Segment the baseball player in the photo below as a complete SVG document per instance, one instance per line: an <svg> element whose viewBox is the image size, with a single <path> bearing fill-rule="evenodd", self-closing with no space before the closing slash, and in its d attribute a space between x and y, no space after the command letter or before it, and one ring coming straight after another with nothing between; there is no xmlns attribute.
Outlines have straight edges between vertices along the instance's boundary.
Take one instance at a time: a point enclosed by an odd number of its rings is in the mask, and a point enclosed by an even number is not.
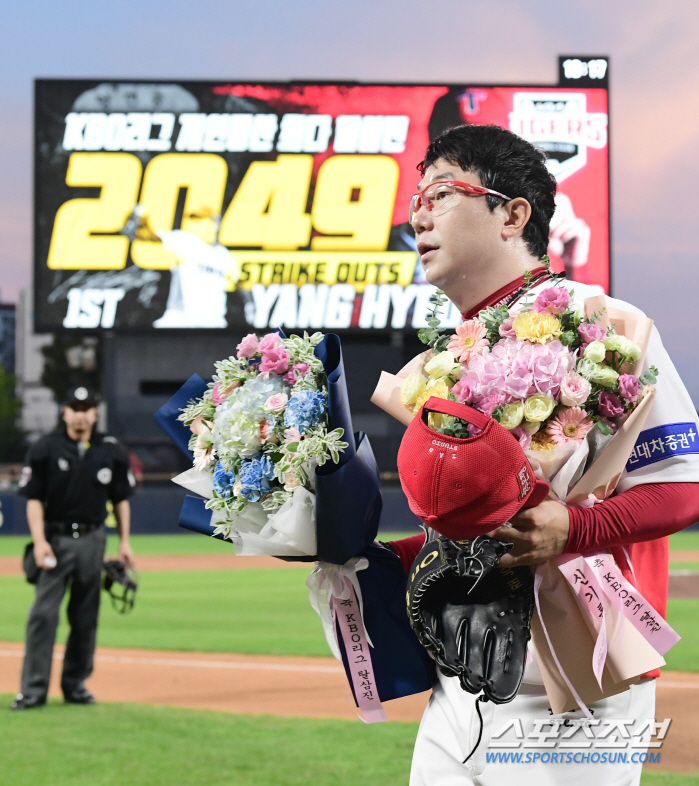
<svg viewBox="0 0 699 786"><path fill-rule="evenodd" d="M130 511L128 499L135 485L126 451L115 438L93 431L97 419L96 396L83 385L69 391L63 411L64 427L42 438L30 447L19 490L27 499L27 517L34 544L34 557L39 570L35 600L29 615L20 693L11 705L14 710L34 709L46 703L60 605L70 581L70 596L67 612L71 630L63 659L61 685L66 703L91 705L96 700L83 682L92 674L100 598L102 566L106 540L104 528L107 501L112 500L119 529L120 541L118 560L132 565L134 560L129 541Z"/></svg>
<svg viewBox="0 0 699 786"><path fill-rule="evenodd" d="M534 293L551 285L549 271L540 259L546 252L557 184L546 168L544 155L526 141L496 126L465 126L449 129L432 142L420 167L422 177L411 211L419 255L428 281L443 290L469 320L484 308L498 304L515 305L525 292L525 273L535 282ZM655 671L626 691L591 705L594 725L581 728L582 711L552 716L534 653L517 696L507 704L482 703L461 688L457 679L439 673L418 733L411 772L410 786L501 785L515 781L521 786L565 783L569 786L595 783L629 786L640 783L643 747L630 747L634 734L641 734L643 723L655 718ZM512 517L510 527L500 527L489 535L515 546L500 562L501 567L535 566L565 553L583 553L601 549L610 549L624 574L656 609L665 615L668 583L668 535L699 521L699 441L696 410L654 328L644 365L658 367L657 397L614 496L590 508L568 508L554 501L545 501ZM408 571L426 538L421 535L391 544ZM579 307L596 290L576 282L574 286L564 280L561 284L574 292L574 304ZM492 755L495 750L522 752L521 760ZM562 745L563 729L571 740L577 722L576 748ZM628 303L609 298L609 303L624 310L641 313Z"/></svg>

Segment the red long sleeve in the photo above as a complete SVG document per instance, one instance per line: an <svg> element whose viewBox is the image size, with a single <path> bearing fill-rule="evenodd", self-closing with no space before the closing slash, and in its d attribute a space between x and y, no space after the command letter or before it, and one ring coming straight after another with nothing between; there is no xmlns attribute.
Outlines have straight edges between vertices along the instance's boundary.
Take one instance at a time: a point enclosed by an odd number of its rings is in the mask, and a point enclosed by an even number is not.
<svg viewBox="0 0 699 786"><path fill-rule="evenodd" d="M580 553L658 539L679 531L699 521L699 483L662 483L639 485L617 496L612 497L590 508L569 507L570 523L570 532L565 551L569 553Z"/></svg>
<svg viewBox="0 0 699 786"><path fill-rule="evenodd" d="M407 573L409 573L410 569L415 558L424 544L427 536L423 533L420 534L396 541L390 541L389 543L400 558Z"/></svg>

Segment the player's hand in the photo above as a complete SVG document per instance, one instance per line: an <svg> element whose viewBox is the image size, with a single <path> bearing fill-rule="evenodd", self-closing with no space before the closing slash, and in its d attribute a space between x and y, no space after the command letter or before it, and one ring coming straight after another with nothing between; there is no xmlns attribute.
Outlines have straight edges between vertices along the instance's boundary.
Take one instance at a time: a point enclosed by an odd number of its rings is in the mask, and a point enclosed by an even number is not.
<svg viewBox="0 0 699 786"><path fill-rule="evenodd" d="M117 558L120 562L127 564L135 568L135 559L129 543L128 541L123 541L123 539L120 543Z"/></svg>
<svg viewBox="0 0 699 786"><path fill-rule="evenodd" d="M506 567L541 564L563 553L569 536L569 511L562 503L552 501L545 501L533 508L522 510L511 519L511 527L503 526L487 535L502 541L514 543L513 550L501 558L500 565Z"/></svg>
<svg viewBox="0 0 699 786"><path fill-rule="evenodd" d="M40 542L36 541L34 543L34 558L38 567L43 570L49 570L56 566L57 563L55 555L50 544L45 540Z"/></svg>

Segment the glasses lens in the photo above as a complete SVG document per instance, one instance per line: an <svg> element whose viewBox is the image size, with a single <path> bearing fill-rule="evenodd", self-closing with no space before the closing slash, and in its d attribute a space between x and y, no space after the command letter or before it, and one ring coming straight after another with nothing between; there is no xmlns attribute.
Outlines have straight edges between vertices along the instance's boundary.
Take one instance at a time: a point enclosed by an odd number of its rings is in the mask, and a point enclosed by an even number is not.
<svg viewBox="0 0 699 786"><path fill-rule="evenodd" d="M411 202L410 211L410 221L412 222L417 212L423 204L434 216L440 215L453 207L456 203L453 197L460 191L455 187L445 183L435 183L413 197Z"/></svg>
<svg viewBox="0 0 699 786"><path fill-rule="evenodd" d="M439 215L449 209L453 206L453 196L457 193L457 189L450 185L442 183L436 183L428 188L422 195L423 199L435 216Z"/></svg>
<svg viewBox="0 0 699 786"><path fill-rule="evenodd" d="M411 199L409 210L409 222L412 223L415 216L419 208L419 195L415 194Z"/></svg>

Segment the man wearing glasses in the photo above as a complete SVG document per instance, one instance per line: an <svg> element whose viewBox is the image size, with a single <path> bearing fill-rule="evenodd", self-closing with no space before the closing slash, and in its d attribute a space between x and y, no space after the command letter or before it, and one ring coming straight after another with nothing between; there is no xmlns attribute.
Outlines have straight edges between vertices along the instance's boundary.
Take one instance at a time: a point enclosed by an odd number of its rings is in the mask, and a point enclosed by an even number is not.
<svg viewBox="0 0 699 786"><path fill-rule="evenodd" d="M514 306L524 293L525 274L533 284L532 293L551 285L551 275L543 260L549 240L549 226L555 207L556 182L546 168L544 154L524 140L499 127L463 125L447 130L432 142L420 167L422 178L411 204L410 218L427 281L443 290L468 320L490 305ZM699 445L692 451L661 458L623 472L614 496L590 508L568 508L552 500L515 515L509 527L501 527L490 535L514 543L514 550L502 558L501 566L538 565L563 553L582 553L608 548L628 578L660 613L666 613L669 535L699 520ZM518 784L564 783L568 786L593 783L639 784L642 764L631 755L644 749L628 747L626 762L587 764L582 757L568 761L550 756L524 763L538 729L555 727L534 652L518 695L507 705L481 704L483 717L482 741L465 764L479 737L480 723L476 710L476 697L462 690L457 679L438 674L416 741L410 786L497 785L511 782L514 774ZM644 428L651 429L671 424L697 427L696 411L655 329L648 348L646 364L659 368L656 399ZM601 735L607 721L634 720L631 735L642 722L655 717L655 671L628 690L591 705L597 735ZM522 764L494 760L491 742L509 724L511 731L498 739L510 743L508 749L523 752ZM421 535L391 544L408 571L425 538ZM603 753L610 739L585 738L585 753ZM573 289L576 305L598 290L576 282ZM583 717L580 711L560 715L559 728L567 729ZM620 309L639 312L631 304L609 300ZM542 740L542 750L559 752L560 733L553 749Z"/></svg>

